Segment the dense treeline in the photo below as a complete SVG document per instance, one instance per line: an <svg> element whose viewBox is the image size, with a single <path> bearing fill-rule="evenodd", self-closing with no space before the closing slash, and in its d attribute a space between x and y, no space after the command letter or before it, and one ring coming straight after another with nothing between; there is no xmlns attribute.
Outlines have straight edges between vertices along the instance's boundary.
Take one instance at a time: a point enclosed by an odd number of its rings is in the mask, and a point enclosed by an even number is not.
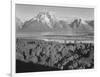
<svg viewBox="0 0 100 77"><path fill-rule="evenodd" d="M53 42L40 40L32 39L27 39L17 38L16 41L16 59L19 60L23 61L29 63L27 62L32 62L36 64L39 64L51 67L54 67L62 70L77 69L84 69L93 68L94 66L94 44L92 43L63 43Z"/></svg>

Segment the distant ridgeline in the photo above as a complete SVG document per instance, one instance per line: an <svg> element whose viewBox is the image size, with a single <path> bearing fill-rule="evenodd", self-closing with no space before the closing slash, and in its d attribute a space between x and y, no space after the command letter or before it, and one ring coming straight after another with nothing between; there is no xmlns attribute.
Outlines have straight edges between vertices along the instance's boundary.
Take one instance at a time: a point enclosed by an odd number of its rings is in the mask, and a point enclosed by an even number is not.
<svg viewBox="0 0 100 77"><path fill-rule="evenodd" d="M62 43L94 43L94 41L92 40L85 40L87 39L81 40L74 40L68 39L70 40L64 40L66 39L62 40L52 39L42 39L45 41L52 41Z"/></svg>

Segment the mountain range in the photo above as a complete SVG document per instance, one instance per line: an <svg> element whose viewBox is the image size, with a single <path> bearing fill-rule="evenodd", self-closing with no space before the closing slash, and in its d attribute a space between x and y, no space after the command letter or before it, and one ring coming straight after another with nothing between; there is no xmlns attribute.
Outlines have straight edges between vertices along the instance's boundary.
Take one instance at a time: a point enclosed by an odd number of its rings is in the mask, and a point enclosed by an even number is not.
<svg viewBox="0 0 100 77"><path fill-rule="evenodd" d="M49 12L40 12L37 14L38 15L29 20L24 22L25 23L21 22L21 21L20 19L16 17L16 30L17 34L21 33L22 34L26 34L24 33L29 34L31 34L29 33L33 34L38 32L39 33L43 35L93 35L94 33L94 20L84 20L80 18L73 19L69 22L67 18L63 20L64 19L59 19Z"/></svg>

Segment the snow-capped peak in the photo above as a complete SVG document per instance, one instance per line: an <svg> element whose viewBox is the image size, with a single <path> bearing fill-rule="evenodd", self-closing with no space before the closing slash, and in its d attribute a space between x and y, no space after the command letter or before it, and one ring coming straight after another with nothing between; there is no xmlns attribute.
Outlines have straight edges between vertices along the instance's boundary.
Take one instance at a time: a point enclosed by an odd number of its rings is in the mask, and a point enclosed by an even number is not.
<svg viewBox="0 0 100 77"><path fill-rule="evenodd" d="M39 12L39 14L34 18L39 22L40 22L44 24L47 24L49 28L53 28L53 26L52 26L55 21L56 21L56 17L50 12Z"/></svg>

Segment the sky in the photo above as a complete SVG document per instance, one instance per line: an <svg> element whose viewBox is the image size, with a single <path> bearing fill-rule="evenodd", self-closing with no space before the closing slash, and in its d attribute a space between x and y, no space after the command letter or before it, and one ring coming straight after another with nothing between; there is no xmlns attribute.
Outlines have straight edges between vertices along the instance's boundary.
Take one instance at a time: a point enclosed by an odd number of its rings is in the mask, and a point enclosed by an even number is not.
<svg viewBox="0 0 100 77"><path fill-rule="evenodd" d="M92 8L86 8L72 7L68 7L64 6L66 7L56 6L51 6L37 5L22 4L16 4L15 9L15 14L17 18L18 18L23 22L24 22L31 19L32 18L36 16L39 12L44 11L45 11L45 10L50 12L54 14L56 17L61 18L79 18L87 20L93 20L94 18L94 9Z"/></svg>

